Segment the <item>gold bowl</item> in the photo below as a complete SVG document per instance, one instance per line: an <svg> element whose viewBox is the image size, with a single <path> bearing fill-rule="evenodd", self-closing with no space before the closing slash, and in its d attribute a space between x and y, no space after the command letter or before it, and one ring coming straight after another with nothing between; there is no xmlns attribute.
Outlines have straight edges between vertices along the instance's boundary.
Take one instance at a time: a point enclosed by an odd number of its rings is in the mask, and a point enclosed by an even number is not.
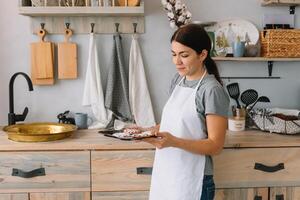
<svg viewBox="0 0 300 200"><path fill-rule="evenodd" d="M63 139L72 135L75 130L77 130L76 126L71 124L53 123L30 123L26 124L18 124L14 125L6 126L2 129L7 133L9 139L14 141L23 142L44 142L58 140Z"/></svg>

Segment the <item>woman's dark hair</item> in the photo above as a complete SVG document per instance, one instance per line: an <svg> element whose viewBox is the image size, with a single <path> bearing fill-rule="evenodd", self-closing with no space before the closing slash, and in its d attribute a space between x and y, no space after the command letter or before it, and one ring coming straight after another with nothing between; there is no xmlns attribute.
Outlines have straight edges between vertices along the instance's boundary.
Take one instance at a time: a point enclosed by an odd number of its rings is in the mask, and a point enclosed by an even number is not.
<svg viewBox="0 0 300 200"><path fill-rule="evenodd" d="M211 49L211 41L207 33L202 26L195 24L189 24L181 27L175 31L175 32L171 38L171 42L175 41L189 47L194 50L199 54L205 49L208 51L207 57L204 61L205 66L209 74L213 74L219 83L222 84L218 69L216 64L209 54Z"/></svg>

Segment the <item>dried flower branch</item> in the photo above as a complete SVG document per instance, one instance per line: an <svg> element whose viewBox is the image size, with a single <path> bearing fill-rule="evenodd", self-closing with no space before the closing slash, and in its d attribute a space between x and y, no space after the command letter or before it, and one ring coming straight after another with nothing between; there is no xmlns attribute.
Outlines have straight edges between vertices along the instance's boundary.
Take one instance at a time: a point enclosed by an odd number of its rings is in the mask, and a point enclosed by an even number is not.
<svg viewBox="0 0 300 200"><path fill-rule="evenodd" d="M191 21L192 14L188 11L186 5L181 2L181 0L161 0L161 2L165 10L168 12L167 15L170 22L170 26L173 28L179 28L179 27L188 23Z"/></svg>

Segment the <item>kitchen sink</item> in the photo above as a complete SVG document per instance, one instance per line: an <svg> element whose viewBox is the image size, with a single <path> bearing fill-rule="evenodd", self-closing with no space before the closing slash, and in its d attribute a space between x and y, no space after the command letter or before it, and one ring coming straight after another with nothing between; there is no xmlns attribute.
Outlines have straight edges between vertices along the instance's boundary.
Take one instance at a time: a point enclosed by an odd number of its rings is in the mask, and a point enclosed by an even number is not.
<svg viewBox="0 0 300 200"><path fill-rule="evenodd" d="M70 136L77 130L76 126L72 124L54 123L26 123L22 124L18 124L6 126L2 129L7 133L9 139L14 141L23 142L44 142L58 140L63 139Z"/></svg>

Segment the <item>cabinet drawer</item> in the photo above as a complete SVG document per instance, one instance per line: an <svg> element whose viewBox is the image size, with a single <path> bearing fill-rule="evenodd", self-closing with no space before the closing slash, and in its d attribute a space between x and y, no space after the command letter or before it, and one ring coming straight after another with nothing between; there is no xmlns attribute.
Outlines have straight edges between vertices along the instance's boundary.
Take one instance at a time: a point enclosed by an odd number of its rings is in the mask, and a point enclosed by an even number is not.
<svg viewBox="0 0 300 200"><path fill-rule="evenodd" d="M148 200L149 196L149 192L147 191L140 191L136 192L133 191L129 192L96 192L92 193L92 200Z"/></svg>
<svg viewBox="0 0 300 200"><path fill-rule="evenodd" d="M96 151L92 152L91 156L92 172L92 191L134 191L149 190L151 175L147 174L148 168L152 168L154 155L154 151L110 151L104 152ZM144 173L138 173L137 168L145 167Z"/></svg>
<svg viewBox="0 0 300 200"><path fill-rule="evenodd" d="M300 161L300 148L255 148L253 149L226 149L219 155L214 157L215 175L215 180L217 188L229 188L252 187L284 186L300 186L300 175L299 171Z"/></svg>
<svg viewBox="0 0 300 200"><path fill-rule="evenodd" d="M8 153L0 152L0 192L6 193L15 192L52 192L67 191L90 191L90 152L83 152L77 151L75 152L20 152ZM42 175L39 171L32 177L27 173L36 169L44 169L45 175ZM26 178L20 176L24 173ZM14 168L14 175L12 174Z"/></svg>

